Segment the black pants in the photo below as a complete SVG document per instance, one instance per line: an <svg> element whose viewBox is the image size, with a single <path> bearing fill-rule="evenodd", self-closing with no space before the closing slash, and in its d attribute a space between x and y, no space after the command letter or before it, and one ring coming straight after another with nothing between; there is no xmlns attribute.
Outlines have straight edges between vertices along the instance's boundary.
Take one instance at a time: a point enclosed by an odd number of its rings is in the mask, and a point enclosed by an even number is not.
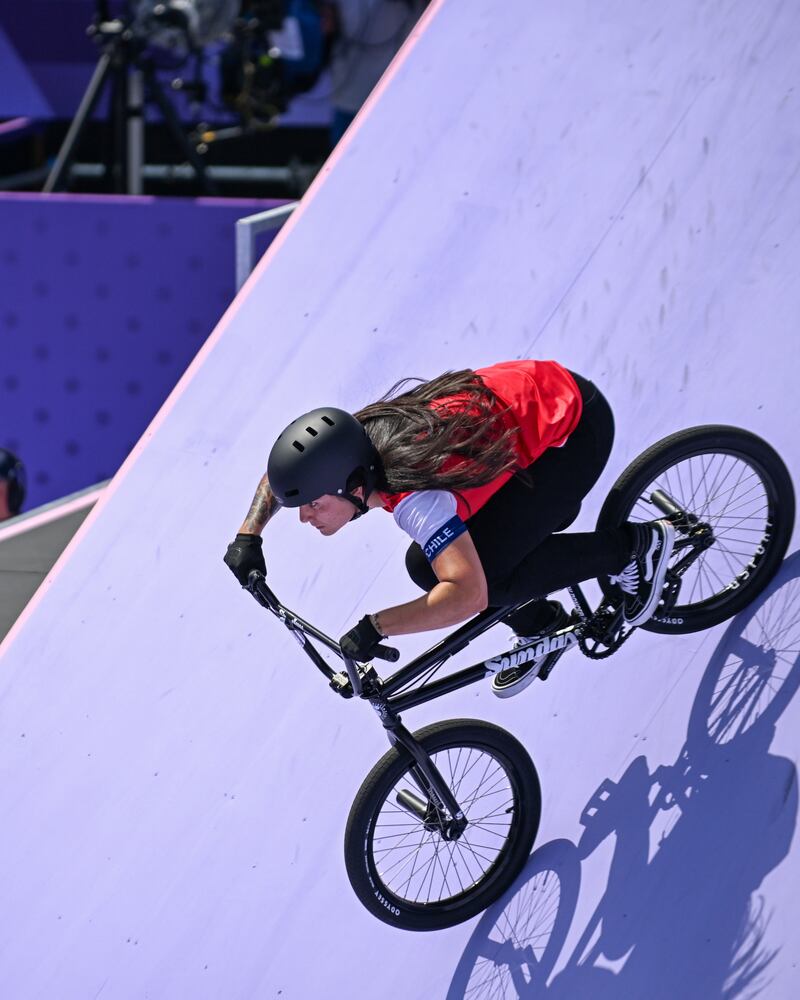
<svg viewBox="0 0 800 1000"><path fill-rule="evenodd" d="M628 532L624 529L557 535L576 520L583 500L598 479L608 460L614 436L614 422L609 403L592 383L573 373L584 400L582 417L563 448L549 448L532 466L513 477L466 523L482 564L487 579L490 607L516 604L603 574L619 572L629 560L631 548ZM535 635L552 617L552 607L542 599L503 619L520 635ZM413 582L428 592L438 581L420 546L413 542L406 555L406 565Z"/></svg>

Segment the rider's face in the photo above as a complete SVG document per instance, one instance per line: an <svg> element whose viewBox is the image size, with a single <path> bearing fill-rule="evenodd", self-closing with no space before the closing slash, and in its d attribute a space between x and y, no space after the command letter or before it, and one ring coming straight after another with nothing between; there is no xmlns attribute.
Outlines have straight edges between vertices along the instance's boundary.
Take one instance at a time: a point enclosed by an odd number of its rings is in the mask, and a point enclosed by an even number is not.
<svg viewBox="0 0 800 1000"><path fill-rule="evenodd" d="M316 500L300 506L299 515L301 523L309 523L320 531L322 535L329 536L337 532L341 527L352 519L355 511L353 504L349 501L335 495L324 495ZM360 488L356 492L358 496L362 492Z"/></svg>

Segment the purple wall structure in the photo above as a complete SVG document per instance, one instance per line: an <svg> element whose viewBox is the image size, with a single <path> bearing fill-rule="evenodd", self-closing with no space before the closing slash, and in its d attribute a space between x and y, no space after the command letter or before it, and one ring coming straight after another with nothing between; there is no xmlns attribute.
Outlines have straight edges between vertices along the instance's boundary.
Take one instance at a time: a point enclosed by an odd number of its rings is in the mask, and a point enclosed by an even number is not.
<svg viewBox="0 0 800 1000"><path fill-rule="evenodd" d="M797 10L783 3L622 0L601 9L585 0L544 7L511 0L501 17L480 0L436 1L351 130L8 638L2 661L0 978L9 997L117 998L388 997L397 1000L533 998L656 1000L797 996L797 758L800 751L798 533L773 588L729 624L679 638L639 633L605 664L566 658L550 679L503 703L480 684L406 714L411 728L445 717L488 717L523 739L538 765L544 793L542 826L529 865L507 898L470 923L426 936L400 932L370 917L349 891L340 842L352 796L386 741L369 707L336 700L284 630L241 592L220 560L262 473L269 444L290 417L323 401L354 409L401 377L522 356L555 357L598 381L614 405L619 433L611 461L574 528L589 528L609 485L631 458L668 431L709 421L741 424L770 439L794 472L799 467L796 322L800 309L800 120L796 107ZM402 566L406 540L379 512L326 540L284 513L269 526L265 543L271 583L283 600L336 636L365 613L415 596ZM750 699L730 730L712 742L708 724L731 685ZM508 638L493 634L466 655L495 652ZM398 643L409 656L433 638L417 636Z"/></svg>
<svg viewBox="0 0 800 1000"><path fill-rule="evenodd" d="M235 220L280 203L271 201L206 199L194 200L0 194L0 325L4 360L0 372L0 444L22 456L30 476L27 509L112 477L235 295Z"/></svg>

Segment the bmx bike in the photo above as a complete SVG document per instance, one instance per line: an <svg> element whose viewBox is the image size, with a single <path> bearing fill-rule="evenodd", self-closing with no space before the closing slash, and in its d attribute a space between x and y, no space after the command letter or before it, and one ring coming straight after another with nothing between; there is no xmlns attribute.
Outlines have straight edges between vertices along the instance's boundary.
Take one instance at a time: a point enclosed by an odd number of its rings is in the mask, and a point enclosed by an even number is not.
<svg viewBox="0 0 800 1000"><path fill-rule="evenodd" d="M362 904L376 917L398 928L418 931L442 929L469 919L496 901L520 874L535 841L542 809L538 773L525 747L506 730L482 720L454 718L411 732L401 723L401 712L476 682L509 665L509 657L539 656L550 650L576 644L587 657L598 659L613 655L632 634L622 618L621 596L607 578L598 580L603 595L594 611L579 584L567 589L576 609L568 626L545 638L433 680L443 664L515 609L489 607L391 675L382 679L372 663L360 664L343 655L337 642L281 604L259 571L250 572L247 588L255 599L284 623L339 696L367 700L379 717L392 746L367 775L353 802L345 832L345 865L351 885ZM617 480L600 510L598 529L666 516L677 531L661 601L654 616L640 628L666 634L689 633L714 626L738 613L766 587L779 568L791 538L794 521L794 488L787 468L775 450L755 434L733 427L709 424L666 436L634 460ZM317 643L343 660L344 670L335 671L317 648ZM397 649L381 645L376 656L394 663L400 657Z"/></svg>

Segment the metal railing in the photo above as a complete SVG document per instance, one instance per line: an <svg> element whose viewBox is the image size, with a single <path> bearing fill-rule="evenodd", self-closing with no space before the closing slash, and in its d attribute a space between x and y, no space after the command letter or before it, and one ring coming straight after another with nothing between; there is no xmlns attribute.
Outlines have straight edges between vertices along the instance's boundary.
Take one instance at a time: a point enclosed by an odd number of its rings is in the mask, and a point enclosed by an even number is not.
<svg viewBox="0 0 800 1000"><path fill-rule="evenodd" d="M237 220L236 225L236 291L239 291L253 269L255 262L255 241L258 234L266 231L279 229L288 218L299 202L292 202L281 206Z"/></svg>

